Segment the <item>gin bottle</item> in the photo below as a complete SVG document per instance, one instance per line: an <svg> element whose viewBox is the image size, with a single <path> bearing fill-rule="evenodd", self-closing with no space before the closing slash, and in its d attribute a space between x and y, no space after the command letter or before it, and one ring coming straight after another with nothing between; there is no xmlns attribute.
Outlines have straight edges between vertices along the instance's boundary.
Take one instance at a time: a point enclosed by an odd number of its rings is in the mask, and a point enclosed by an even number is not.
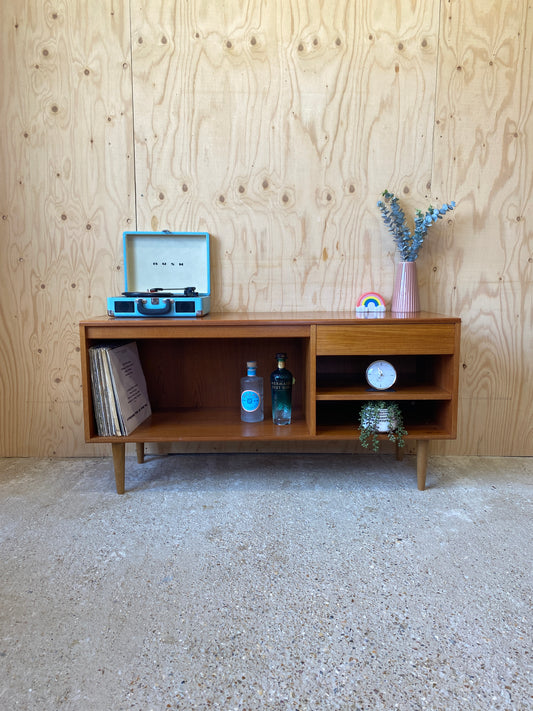
<svg viewBox="0 0 533 711"><path fill-rule="evenodd" d="M241 420L245 422L257 422L262 421L264 417L263 398L263 378L256 375L257 364L256 361L247 361L247 375L240 380L241 402Z"/></svg>
<svg viewBox="0 0 533 711"><path fill-rule="evenodd" d="M278 365L277 369L272 372L271 377L272 413L273 422L278 425L286 425L291 423L292 403L292 391L293 375L285 368L286 360L286 353L278 353L276 357Z"/></svg>

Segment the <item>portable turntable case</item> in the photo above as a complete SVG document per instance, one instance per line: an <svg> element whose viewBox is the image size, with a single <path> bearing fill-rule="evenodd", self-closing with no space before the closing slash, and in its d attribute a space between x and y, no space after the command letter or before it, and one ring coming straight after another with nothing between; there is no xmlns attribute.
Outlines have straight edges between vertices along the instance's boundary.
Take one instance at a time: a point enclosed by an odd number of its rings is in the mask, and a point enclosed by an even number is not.
<svg viewBox="0 0 533 711"><path fill-rule="evenodd" d="M172 317L176 318L204 316L210 311L210 265L209 234L202 232L141 232L124 232L123 239L125 281L125 292L120 296L107 298L108 315L116 317Z"/></svg>

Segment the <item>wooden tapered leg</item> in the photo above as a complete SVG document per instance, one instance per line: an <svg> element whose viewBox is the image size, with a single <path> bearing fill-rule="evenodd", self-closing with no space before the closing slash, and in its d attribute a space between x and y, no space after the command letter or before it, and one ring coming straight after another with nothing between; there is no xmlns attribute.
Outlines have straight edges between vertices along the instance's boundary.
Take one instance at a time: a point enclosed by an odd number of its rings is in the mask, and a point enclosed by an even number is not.
<svg viewBox="0 0 533 711"><path fill-rule="evenodd" d="M139 441L136 445L137 462L140 464L144 464L144 443Z"/></svg>
<svg viewBox="0 0 533 711"><path fill-rule="evenodd" d="M117 494L124 494L125 490L125 443L112 443L112 451L116 486Z"/></svg>
<svg viewBox="0 0 533 711"><path fill-rule="evenodd" d="M399 447L397 443L395 444L395 448L396 460L398 461L402 461L403 459L404 449L403 447Z"/></svg>
<svg viewBox="0 0 533 711"><path fill-rule="evenodd" d="M425 490L426 477L428 458L429 440L417 440L417 485L419 490L421 491Z"/></svg>

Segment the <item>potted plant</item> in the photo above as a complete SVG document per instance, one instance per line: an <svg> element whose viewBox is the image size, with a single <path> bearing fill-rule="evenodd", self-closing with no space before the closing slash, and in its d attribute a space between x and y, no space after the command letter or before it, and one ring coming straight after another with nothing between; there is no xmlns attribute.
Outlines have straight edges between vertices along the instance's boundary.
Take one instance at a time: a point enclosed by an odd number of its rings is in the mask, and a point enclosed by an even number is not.
<svg viewBox="0 0 533 711"><path fill-rule="evenodd" d="M371 449L376 453L379 449L379 433L386 433L389 440L393 442L399 447L404 447L405 443L404 437L408 434L404 426L402 413L397 403L390 401L386 402L382 401L368 401L361 408L359 413L360 431L359 439L363 447Z"/></svg>
<svg viewBox="0 0 533 711"><path fill-rule="evenodd" d="M395 312L411 312L420 310L416 272L416 261L425 238L430 227L447 213L455 208L455 202L445 203L439 208L435 208L430 205L424 214L419 208L415 213L413 230L408 226L405 214L399 203L398 198L386 189L377 204L385 224L388 228L392 235L401 259L396 275L391 310Z"/></svg>

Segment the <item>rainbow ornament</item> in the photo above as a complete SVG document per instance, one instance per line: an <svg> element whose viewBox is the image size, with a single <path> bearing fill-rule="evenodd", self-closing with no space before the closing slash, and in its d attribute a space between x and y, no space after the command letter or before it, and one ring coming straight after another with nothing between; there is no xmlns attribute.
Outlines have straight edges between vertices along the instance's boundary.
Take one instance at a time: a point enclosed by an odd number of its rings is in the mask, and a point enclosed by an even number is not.
<svg viewBox="0 0 533 711"><path fill-rule="evenodd" d="M360 297L357 303L356 308L356 313L382 312L386 311L386 307L384 299L380 294L373 292L367 292Z"/></svg>

